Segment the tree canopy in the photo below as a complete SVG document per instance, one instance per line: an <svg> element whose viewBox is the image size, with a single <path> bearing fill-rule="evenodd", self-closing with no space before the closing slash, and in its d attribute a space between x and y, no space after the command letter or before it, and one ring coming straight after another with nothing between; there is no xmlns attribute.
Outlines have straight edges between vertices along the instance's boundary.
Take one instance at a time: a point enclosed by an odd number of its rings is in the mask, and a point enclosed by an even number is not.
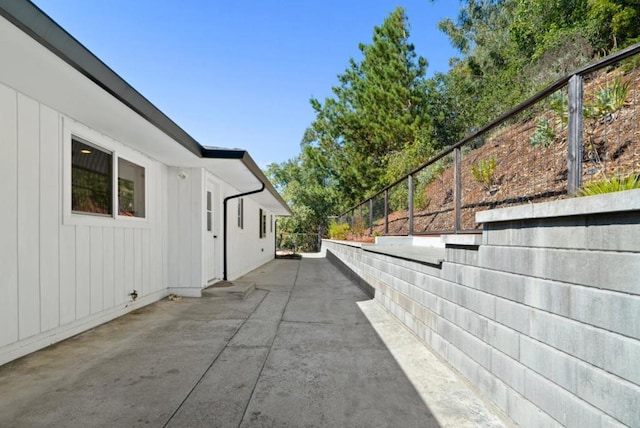
<svg viewBox="0 0 640 428"><path fill-rule="evenodd" d="M416 55L414 47L409 41L409 28L405 12L402 8L398 8L387 17L382 26L374 28L372 44L359 44L362 60L350 59L347 69L338 76L339 85L332 88L334 96L321 101L313 98L310 101L317 117L311 125L315 139L309 142L335 179L339 192L346 200L354 202L369 192L384 185L387 179L387 168L394 153L406 150L413 150L419 153L427 150L428 142L425 135L430 128L430 117L426 113L425 75L427 64L425 59Z"/></svg>
<svg viewBox="0 0 640 428"><path fill-rule="evenodd" d="M349 59L345 71L337 76L337 85L332 88L333 96L320 100L313 98L309 101L316 116L302 138L300 154L289 161L268 166L267 174L292 206L295 216L282 224L288 231L313 232L320 226L326 226L328 216L334 215L371 195L426 161L429 157L487 123L552 81L603 55L640 41L640 0L461 0L458 19L446 19L439 23L439 29L447 34L460 57L451 59L448 73L426 78L427 60L417 55L411 42L409 21L404 8L395 8L379 27L374 28L371 44L359 44L361 59Z"/></svg>

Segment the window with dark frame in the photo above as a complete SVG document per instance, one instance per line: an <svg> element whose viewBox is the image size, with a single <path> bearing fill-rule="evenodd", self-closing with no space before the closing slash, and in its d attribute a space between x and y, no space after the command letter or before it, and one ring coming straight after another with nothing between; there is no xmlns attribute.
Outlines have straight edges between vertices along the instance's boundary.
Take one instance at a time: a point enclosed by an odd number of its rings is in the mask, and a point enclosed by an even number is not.
<svg viewBox="0 0 640 428"><path fill-rule="evenodd" d="M212 215L213 217L212 208L212 192L208 191L206 193L206 206L207 220L206 218L207 224L207 231L210 232L212 231Z"/></svg>
<svg viewBox="0 0 640 428"><path fill-rule="evenodd" d="M261 238L265 238L266 236L266 213L261 209L259 209L259 237Z"/></svg>
<svg viewBox="0 0 640 428"><path fill-rule="evenodd" d="M120 157L116 157L113 152L100 148L77 137L72 137L71 146L71 212L78 214L89 214L113 217L114 212L123 217L137 217L142 218L146 217L145 184L145 168L137 164ZM117 161L117 182L114 176L113 161ZM117 186L117 200L114 201L114 186Z"/></svg>
<svg viewBox="0 0 640 428"><path fill-rule="evenodd" d="M237 222L238 228L243 229L244 224L243 205L243 198L239 198L237 208L238 208L237 217Z"/></svg>
<svg viewBox="0 0 640 428"><path fill-rule="evenodd" d="M145 217L145 169L141 166L122 158L118 158L118 214L122 216L137 217Z"/></svg>
<svg viewBox="0 0 640 428"><path fill-rule="evenodd" d="M71 191L71 208L73 212L85 213L101 215L112 215L113 199L112 187L113 183L112 153L103 150L74 138L72 142Z"/></svg>
<svg viewBox="0 0 640 428"><path fill-rule="evenodd" d="M267 235L267 226L266 228L267 222L267 217L265 212L263 210L262 223L263 237L266 237Z"/></svg>

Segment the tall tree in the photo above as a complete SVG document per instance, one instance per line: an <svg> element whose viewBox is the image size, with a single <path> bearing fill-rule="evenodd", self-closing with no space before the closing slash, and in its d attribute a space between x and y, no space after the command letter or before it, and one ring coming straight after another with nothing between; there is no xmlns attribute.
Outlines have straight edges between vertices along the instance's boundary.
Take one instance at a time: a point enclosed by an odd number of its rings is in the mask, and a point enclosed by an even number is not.
<svg viewBox="0 0 640 428"><path fill-rule="evenodd" d="M589 0L589 10L588 15L590 19L594 30L593 34L599 37L594 37L594 43L595 47L606 52L612 49L621 48L640 41L640 1L636 0Z"/></svg>
<svg viewBox="0 0 640 428"><path fill-rule="evenodd" d="M325 225L327 217L348 208L421 164L437 151L458 141L465 134L481 127L551 81L580 67L597 55L633 43L640 35L640 0L460 0L461 9L457 20L446 20L438 24L460 51L460 58L452 59L450 72L425 79L426 60L417 56L409 39L409 25L404 10L399 8L389 15L381 26L374 28L372 43L358 45L363 57L358 61L351 59L344 73L340 74L332 96L323 101L309 100L317 116L303 137L301 155L286 163L270 166L268 174L277 185L281 186L296 215L285 224L289 231L315 231L319 225Z"/></svg>
<svg viewBox="0 0 640 428"><path fill-rule="evenodd" d="M279 220L279 230L297 233L315 233L320 228L327 228L329 216L334 215L339 209L337 205L337 197L331 177L326 169L318 162L317 149L308 145L304 140L310 135L308 131L303 139L301 155L280 164L269 164L265 172L267 176L292 209L293 216Z"/></svg>
<svg viewBox="0 0 640 428"><path fill-rule="evenodd" d="M338 76L340 85L332 88L334 96L322 102L316 99L309 100L317 116L311 126L316 136L315 146L336 179L340 192L352 203L386 184L387 177L386 170L390 156L409 147L422 147L429 144L427 137L431 119L425 114L426 102L424 77L428 62L415 54L414 47L409 41L409 25L404 9L398 8L385 19L382 26L374 28L372 45L359 44L363 59L359 62L351 59L345 72Z"/></svg>
<svg viewBox="0 0 640 428"><path fill-rule="evenodd" d="M461 52L461 58L454 60L449 75L450 89L464 102L459 106L466 111L465 115L468 119L467 128L473 129L486 123L516 103L521 97L522 82L514 66L520 59L514 50L509 31L518 0L463 0L457 20L445 19L439 23L439 28L450 37L451 44Z"/></svg>

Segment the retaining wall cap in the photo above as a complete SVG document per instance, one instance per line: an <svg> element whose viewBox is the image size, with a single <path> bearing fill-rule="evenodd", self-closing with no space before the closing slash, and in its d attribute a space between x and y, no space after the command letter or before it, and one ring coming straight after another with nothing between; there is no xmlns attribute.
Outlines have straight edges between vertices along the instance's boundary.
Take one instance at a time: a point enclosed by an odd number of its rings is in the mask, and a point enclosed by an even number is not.
<svg viewBox="0 0 640 428"><path fill-rule="evenodd" d="M640 211L640 189L636 189L594 196L580 197L556 201L502 208L478 212L476 216L476 223L486 223L538 218L561 217L596 214L631 211Z"/></svg>
<svg viewBox="0 0 640 428"><path fill-rule="evenodd" d="M478 233L479 234L463 234L453 235L455 234L447 235L442 235L441 238L442 243L446 245L472 246L478 246L482 244L482 234Z"/></svg>
<svg viewBox="0 0 640 428"><path fill-rule="evenodd" d="M332 243L350 246L355 247L362 247L362 243L361 242L342 240L323 239L323 241L331 242Z"/></svg>
<svg viewBox="0 0 640 428"><path fill-rule="evenodd" d="M363 245L361 250L390 256L410 261L437 266L439 267L445 259L446 252L444 248L413 246L392 246L370 245Z"/></svg>

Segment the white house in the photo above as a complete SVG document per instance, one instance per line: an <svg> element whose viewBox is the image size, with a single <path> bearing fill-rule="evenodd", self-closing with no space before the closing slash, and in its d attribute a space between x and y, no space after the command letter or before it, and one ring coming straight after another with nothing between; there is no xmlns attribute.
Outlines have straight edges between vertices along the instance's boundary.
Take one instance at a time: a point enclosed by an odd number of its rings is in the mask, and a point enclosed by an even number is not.
<svg viewBox="0 0 640 428"><path fill-rule="evenodd" d="M186 296L199 296L204 287L223 278L232 280L274 258L275 216L291 215L288 207L246 151L203 147L34 5L24 0L0 0L0 200L3 206L0 210L0 365L174 293Z"/></svg>

